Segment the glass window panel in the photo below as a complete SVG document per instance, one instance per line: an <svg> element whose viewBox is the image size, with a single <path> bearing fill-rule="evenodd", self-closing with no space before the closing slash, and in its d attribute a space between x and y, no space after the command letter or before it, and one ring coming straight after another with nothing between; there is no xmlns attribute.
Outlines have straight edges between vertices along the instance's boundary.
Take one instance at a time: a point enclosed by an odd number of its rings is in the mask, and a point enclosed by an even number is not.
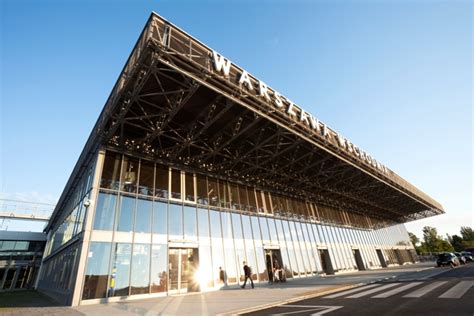
<svg viewBox="0 0 474 316"><path fill-rule="evenodd" d="M275 226L275 220L272 218L267 218L268 225L269 229L270 236L272 243L278 244L278 239L277 232Z"/></svg>
<svg viewBox="0 0 474 316"><path fill-rule="evenodd" d="M197 202L200 204L204 205L208 205L207 185L207 181L205 176L200 175L196 175L197 187Z"/></svg>
<svg viewBox="0 0 474 316"><path fill-rule="evenodd" d="M135 209L136 199L131 197L125 196L120 196L120 204L117 213L117 219L116 230L124 232L133 232L133 226Z"/></svg>
<svg viewBox="0 0 474 316"><path fill-rule="evenodd" d="M259 218L255 216L251 216L250 219L251 219L252 229L254 240L255 247L256 259L258 270L258 279L262 281L263 280L268 280L268 273L266 264L265 259L265 253L264 255L262 240L260 231Z"/></svg>
<svg viewBox="0 0 474 316"><path fill-rule="evenodd" d="M269 243L270 241L270 236L268 227L267 222L267 218L263 217L260 217L259 219L260 223L260 227L262 235L262 239L264 242L265 243Z"/></svg>
<svg viewBox="0 0 474 316"><path fill-rule="evenodd" d="M247 259L247 263L252 270L252 279L257 279L258 268L257 266L255 254L255 249L253 240L252 229L249 216L243 215L242 218L242 225L243 231L246 250Z"/></svg>
<svg viewBox="0 0 474 316"><path fill-rule="evenodd" d="M223 248L223 244L221 234L221 230L220 215L218 211L210 210L210 221L212 249L213 270L214 280L215 284L219 284L220 278L220 268L225 270L225 265Z"/></svg>
<svg viewBox="0 0 474 316"><path fill-rule="evenodd" d="M114 194L110 194L101 192L99 195L96 208L93 229L98 230L113 230L114 216L115 212L115 208L117 196Z"/></svg>
<svg viewBox="0 0 474 316"><path fill-rule="evenodd" d="M230 184L229 182L228 187L229 185L230 200L231 204L231 208L236 210L239 209L240 209L240 204L238 190L237 186L234 184Z"/></svg>
<svg viewBox="0 0 474 316"><path fill-rule="evenodd" d="M85 299L105 298L106 296L108 278L109 258L111 248L111 244L109 243L91 242L89 249L85 274L84 289L83 287L82 299L87 300Z"/></svg>
<svg viewBox="0 0 474 316"><path fill-rule="evenodd" d="M166 292L167 290L168 279L167 274L167 244L153 244L152 247L151 270L151 293Z"/></svg>
<svg viewBox="0 0 474 316"><path fill-rule="evenodd" d="M204 209L198 209L198 216L199 232L200 242L202 238L209 237L209 227L208 210Z"/></svg>
<svg viewBox="0 0 474 316"><path fill-rule="evenodd" d="M121 178L121 190L132 193L136 193L137 191L138 160L125 156L123 160Z"/></svg>
<svg viewBox="0 0 474 316"><path fill-rule="evenodd" d="M238 279L237 268L236 262L234 245L232 229L231 214L227 212L222 212L221 215L222 226L222 230L224 242L224 249L226 264L225 271L224 269L223 274L224 280L220 281L225 285L229 284L237 283Z"/></svg>
<svg viewBox="0 0 474 316"><path fill-rule="evenodd" d="M266 192L263 192L265 204L265 207L266 213L273 214L272 207L270 199L270 193Z"/></svg>
<svg viewBox="0 0 474 316"><path fill-rule="evenodd" d="M240 208L241 210L248 211L249 207L249 206L246 187L243 185L238 185L239 190Z"/></svg>
<svg viewBox="0 0 474 316"><path fill-rule="evenodd" d="M209 204L213 206L218 206L219 204L218 193L217 180L213 178L208 177L208 190Z"/></svg>
<svg viewBox="0 0 474 316"><path fill-rule="evenodd" d="M250 187L247 187L247 193L249 204L248 210L251 212L256 213L257 211L257 205L255 193L254 189Z"/></svg>
<svg viewBox="0 0 474 316"><path fill-rule="evenodd" d="M110 152L106 152L103 169L102 171L101 182L100 186L103 188L118 190L119 188L120 171L121 163L121 154L114 153Z"/></svg>
<svg viewBox="0 0 474 316"><path fill-rule="evenodd" d="M109 283L109 297L114 296L128 296L130 286L129 282L130 274L131 252L131 243L114 243L114 252L111 269L110 276L111 279Z"/></svg>
<svg viewBox="0 0 474 316"><path fill-rule="evenodd" d="M167 205L166 203L158 202L154 202L153 213L153 233L165 236L167 235Z"/></svg>
<svg viewBox="0 0 474 316"><path fill-rule="evenodd" d="M256 200L258 205L257 210L260 213L264 213L266 212L264 202L263 204L262 192L260 190L256 190Z"/></svg>
<svg viewBox="0 0 474 316"><path fill-rule="evenodd" d="M150 162L143 160L141 160L140 169L139 186L138 193L141 194L151 196L153 195L154 179L155 178L154 173L154 164Z"/></svg>
<svg viewBox="0 0 474 316"><path fill-rule="evenodd" d="M169 175L169 171L167 167L160 165L156 165L156 169L155 190L155 196L161 198L168 198Z"/></svg>
<svg viewBox="0 0 474 316"><path fill-rule="evenodd" d="M149 233L151 232L151 228L152 220L151 222L152 209L152 205L153 205L151 200L139 199L138 198L137 205L136 219L135 228L135 232L138 233Z"/></svg>
<svg viewBox="0 0 474 316"><path fill-rule="evenodd" d="M172 239L177 239L181 240L183 237L183 228L182 209L182 205L170 204L169 207L169 214L168 212L169 220L169 238Z"/></svg>
<svg viewBox="0 0 474 316"><path fill-rule="evenodd" d="M184 209L184 239L187 240L197 240L197 226L196 213L196 209L195 207L185 206Z"/></svg>
<svg viewBox="0 0 474 316"><path fill-rule="evenodd" d="M150 245L146 244L134 244L133 250L132 263L131 288L131 294L142 294L149 293L149 284L150 262Z"/></svg>
<svg viewBox="0 0 474 316"><path fill-rule="evenodd" d="M234 235L235 253L237 265L237 275L241 283L244 281L243 274L243 268L241 265L243 261L246 261L246 257L243 236L241 222L241 215L234 213L231 214L233 230Z"/></svg>
<svg viewBox="0 0 474 316"><path fill-rule="evenodd" d="M193 173L186 172L185 175L185 192L186 196L185 200L188 201L195 202L195 192L194 177Z"/></svg>
<svg viewBox="0 0 474 316"><path fill-rule="evenodd" d="M199 244L199 281L201 289L211 288L214 286L213 277L213 273L212 268L213 270L212 262L211 247L208 245L203 245Z"/></svg>
<svg viewBox="0 0 474 316"><path fill-rule="evenodd" d="M224 180L219 180L218 184L219 188L219 198L220 204L219 206L224 208L225 207L230 208L230 204L228 203L228 199L227 194L228 196L227 190L227 186Z"/></svg>
<svg viewBox="0 0 474 316"><path fill-rule="evenodd" d="M171 170L171 198L177 199L181 199L181 172L180 170L172 169Z"/></svg>
<svg viewBox="0 0 474 316"><path fill-rule="evenodd" d="M292 272L291 274L295 276L299 275L298 263L293 243L289 226L288 221L281 221L283 228L283 232L286 243L291 266Z"/></svg>

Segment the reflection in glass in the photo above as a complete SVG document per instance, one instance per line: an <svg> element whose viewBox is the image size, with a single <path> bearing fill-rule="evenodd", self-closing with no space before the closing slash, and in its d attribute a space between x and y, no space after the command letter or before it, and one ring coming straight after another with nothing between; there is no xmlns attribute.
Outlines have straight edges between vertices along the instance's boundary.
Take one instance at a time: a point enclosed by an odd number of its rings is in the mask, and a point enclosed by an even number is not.
<svg viewBox="0 0 474 316"><path fill-rule="evenodd" d="M219 180L218 187L219 185L219 197L220 205L218 206L225 208L230 208L230 204L228 200L228 194L226 182L222 180Z"/></svg>
<svg viewBox="0 0 474 316"><path fill-rule="evenodd" d="M120 170L121 164L121 154L112 153L107 151L106 154L101 178L101 182L100 186L103 188L117 190L119 189Z"/></svg>
<svg viewBox="0 0 474 316"><path fill-rule="evenodd" d="M280 248L282 256L282 261L283 266L282 266L285 272L286 278L292 278L293 276L291 266L289 259L289 254L287 244L285 239L285 235L283 229L281 220L275 220L275 225L278 232L278 238L280 246ZM269 219L269 223L271 223L272 219ZM272 243L276 241L272 239Z"/></svg>
<svg viewBox="0 0 474 316"><path fill-rule="evenodd" d="M96 230L112 230L113 228L114 217L116 200L117 196L113 194L104 193L100 192L99 195L96 208L93 229Z"/></svg>
<svg viewBox="0 0 474 316"><path fill-rule="evenodd" d="M184 239L187 240L197 240L197 228L196 211L196 207L184 206Z"/></svg>
<svg viewBox="0 0 474 316"><path fill-rule="evenodd" d="M125 296L129 295L130 284L129 283L130 272L131 252L131 243L114 243L114 253L110 273L109 292L108 296Z"/></svg>
<svg viewBox="0 0 474 316"><path fill-rule="evenodd" d="M120 196L120 200L119 207L117 213L117 218L116 231L129 232L133 231L133 227L135 208L135 202L136 202L135 198L130 197L126 196Z"/></svg>
<svg viewBox="0 0 474 316"><path fill-rule="evenodd" d="M169 210L168 214L169 218L169 238L172 239L179 239L179 240L183 239L183 228L182 209L182 205L170 204L169 206Z"/></svg>
<svg viewBox="0 0 474 316"><path fill-rule="evenodd" d="M85 278L82 299L86 299L105 298L106 296L108 274L109 258L111 247L111 243L91 242L89 249L85 274Z"/></svg>
<svg viewBox="0 0 474 316"><path fill-rule="evenodd" d="M163 292L167 291L167 285L168 281L167 272L167 244L153 244L152 247L151 270L151 293Z"/></svg>
<svg viewBox="0 0 474 316"><path fill-rule="evenodd" d="M131 294L143 294L149 292L149 283L150 261L150 245L146 244L134 244L132 260L131 290Z"/></svg>
<svg viewBox="0 0 474 316"><path fill-rule="evenodd" d="M135 232L138 233L150 233L151 231L151 226L152 220L151 222L152 208L152 200L138 199L137 204L136 220L135 227Z"/></svg>

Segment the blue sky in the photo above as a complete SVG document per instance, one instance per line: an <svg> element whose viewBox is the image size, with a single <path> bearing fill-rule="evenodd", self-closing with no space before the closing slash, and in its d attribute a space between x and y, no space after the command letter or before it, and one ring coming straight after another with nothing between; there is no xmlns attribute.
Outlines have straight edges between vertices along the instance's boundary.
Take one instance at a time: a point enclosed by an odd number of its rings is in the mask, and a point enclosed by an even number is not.
<svg viewBox="0 0 474 316"><path fill-rule="evenodd" d="M1 5L1 125L0 192L2 197L54 203L59 197L90 132L127 58L151 11L155 11L259 78L338 131L403 177L443 204L447 214L406 225L408 229L420 235L423 225L434 225L442 233L457 234L461 225L473 226L473 128L472 96L473 80L472 43L472 1L232 1L224 3L213 1L43 1L2 0Z"/></svg>

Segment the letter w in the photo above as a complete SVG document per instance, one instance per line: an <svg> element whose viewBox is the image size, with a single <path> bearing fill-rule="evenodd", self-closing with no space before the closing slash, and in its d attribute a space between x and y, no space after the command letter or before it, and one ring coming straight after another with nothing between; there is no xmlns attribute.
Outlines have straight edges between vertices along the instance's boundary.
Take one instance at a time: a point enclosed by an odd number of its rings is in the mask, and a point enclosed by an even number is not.
<svg viewBox="0 0 474 316"><path fill-rule="evenodd" d="M218 54L217 52L213 51L213 57L215 70L218 72L223 72L224 74L224 76L228 77L230 73L231 62Z"/></svg>

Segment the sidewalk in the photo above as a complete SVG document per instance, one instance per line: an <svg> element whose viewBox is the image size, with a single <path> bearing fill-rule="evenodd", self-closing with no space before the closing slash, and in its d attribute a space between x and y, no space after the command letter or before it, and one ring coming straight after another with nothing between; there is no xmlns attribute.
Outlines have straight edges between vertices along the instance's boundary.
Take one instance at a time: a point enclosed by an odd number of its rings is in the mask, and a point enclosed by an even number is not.
<svg viewBox="0 0 474 316"><path fill-rule="evenodd" d="M100 316L111 315L204 315L231 314L236 311L244 309L253 308L264 305L269 306L280 303L284 301L290 301L304 297L309 297L334 291L343 288L352 287L352 285L316 285L318 278L312 278L290 280L285 283L270 285L266 284L256 284L255 289L248 288L244 289L237 287L211 292L182 295L162 297L144 300L115 303L100 305L79 306L73 309L86 315L95 315Z"/></svg>
<svg viewBox="0 0 474 316"><path fill-rule="evenodd" d="M362 283L367 283L394 276L408 276L422 270L430 273L434 263L419 263L414 265L390 267L385 269L353 272L323 277L318 276L314 277L290 279L284 283L276 283L271 285L266 282L255 284L255 289L251 289L248 284L246 289L242 289L236 285L228 288L210 292L186 294L105 304L89 305L74 307L40 307L0 309L0 315L96 315L100 316L131 315L228 315L238 312L249 312L259 307L267 307L271 306L326 294L330 292L350 288Z"/></svg>

